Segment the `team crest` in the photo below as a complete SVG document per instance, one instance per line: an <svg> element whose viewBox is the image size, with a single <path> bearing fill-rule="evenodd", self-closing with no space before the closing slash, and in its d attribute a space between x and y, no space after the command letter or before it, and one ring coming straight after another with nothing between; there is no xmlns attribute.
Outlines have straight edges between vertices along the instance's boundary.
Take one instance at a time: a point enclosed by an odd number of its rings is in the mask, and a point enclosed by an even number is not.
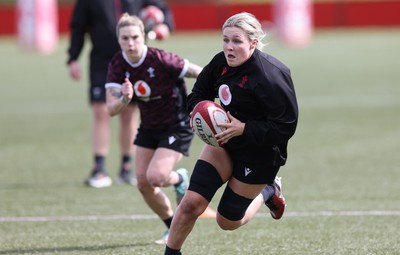
<svg viewBox="0 0 400 255"><path fill-rule="evenodd" d="M232 95L230 91L229 86L225 84L224 84L219 87L218 95L220 100L224 105L228 105L230 104L232 99Z"/></svg>
<svg viewBox="0 0 400 255"><path fill-rule="evenodd" d="M148 73L150 78L151 78L155 77L155 73L154 75L155 69L153 67L149 67L147 70Z"/></svg>

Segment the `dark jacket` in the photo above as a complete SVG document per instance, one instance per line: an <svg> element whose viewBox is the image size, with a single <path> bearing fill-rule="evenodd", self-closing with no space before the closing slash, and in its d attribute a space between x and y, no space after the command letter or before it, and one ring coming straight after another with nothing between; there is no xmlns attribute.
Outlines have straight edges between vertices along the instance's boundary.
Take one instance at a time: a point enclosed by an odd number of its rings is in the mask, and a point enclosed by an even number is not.
<svg viewBox="0 0 400 255"><path fill-rule="evenodd" d="M219 97L222 107L236 118L246 124L243 135L232 138L224 146L228 151L232 158L245 162L264 162L269 161L272 165L279 166L285 164L287 156L287 148L288 140L295 134L298 118L298 106L294 87L289 68L272 56L255 49L254 54L243 65L236 67L229 67L227 63L223 52L216 55L200 74L195 83L192 92L188 97L188 111L190 112L200 100L214 100Z"/></svg>
<svg viewBox="0 0 400 255"><path fill-rule="evenodd" d="M118 21L117 12L115 8L114 0L77 0L71 19L70 26L71 31L70 44L68 51L68 63L73 60L77 60L83 48L84 44L85 34L88 33L92 44L91 57L91 61L99 60L108 62L116 52L120 50L116 35L116 26ZM160 0L121 0L121 13L127 12L132 15L138 15L141 9L146 6L151 5L157 6L164 12L165 18L164 24L167 24L171 31L174 29L174 25L173 14L164 1Z"/></svg>

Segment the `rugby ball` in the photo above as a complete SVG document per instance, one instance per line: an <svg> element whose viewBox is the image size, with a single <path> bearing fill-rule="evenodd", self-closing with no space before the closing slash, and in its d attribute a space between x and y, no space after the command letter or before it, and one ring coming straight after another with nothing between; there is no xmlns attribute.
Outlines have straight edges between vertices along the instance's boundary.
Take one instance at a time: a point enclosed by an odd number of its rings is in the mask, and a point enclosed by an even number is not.
<svg viewBox="0 0 400 255"><path fill-rule="evenodd" d="M191 125L196 135L205 143L216 147L220 147L220 145L215 137L215 135L225 130L225 128L219 127L218 124L230 122L226 112L221 106L217 104L212 101L205 100L199 102L194 108L192 112L191 119Z"/></svg>
<svg viewBox="0 0 400 255"><path fill-rule="evenodd" d="M158 24L163 23L165 18L164 14L161 9L155 6L151 5L147 6L140 10L139 17L143 22L145 28L145 32L149 32L150 31Z"/></svg>

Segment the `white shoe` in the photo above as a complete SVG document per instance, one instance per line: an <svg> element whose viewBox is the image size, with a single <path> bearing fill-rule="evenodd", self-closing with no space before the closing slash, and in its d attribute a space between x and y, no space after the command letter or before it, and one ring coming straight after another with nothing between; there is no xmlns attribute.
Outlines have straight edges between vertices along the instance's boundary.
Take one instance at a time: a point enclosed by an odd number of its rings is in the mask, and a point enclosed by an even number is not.
<svg viewBox="0 0 400 255"><path fill-rule="evenodd" d="M167 244L168 239L169 235L169 229L165 231L161 238L155 241L156 244L164 245Z"/></svg>
<svg viewBox="0 0 400 255"><path fill-rule="evenodd" d="M112 179L103 171L96 171L98 172L94 172L85 182L85 184L91 187L96 188L103 188L108 187L112 185Z"/></svg>

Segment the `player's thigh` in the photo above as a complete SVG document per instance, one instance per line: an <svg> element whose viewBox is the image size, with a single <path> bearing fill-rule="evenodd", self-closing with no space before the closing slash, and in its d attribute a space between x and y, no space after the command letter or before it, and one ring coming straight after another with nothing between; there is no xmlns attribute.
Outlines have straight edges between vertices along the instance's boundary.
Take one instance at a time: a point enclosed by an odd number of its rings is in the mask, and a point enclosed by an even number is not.
<svg viewBox="0 0 400 255"><path fill-rule="evenodd" d="M137 104L130 104L121 112L120 117L120 121L122 125L127 124L125 125L130 125L136 121L137 119L138 108ZM131 131L134 132L134 130Z"/></svg>
<svg viewBox="0 0 400 255"><path fill-rule="evenodd" d="M149 163L147 175L148 179L156 179L160 178L162 180L167 180L179 161L183 158L183 154L179 152L174 150L161 147L156 149L150 163Z"/></svg>
<svg viewBox="0 0 400 255"><path fill-rule="evenodd" d="M215 167L221 178L224 184L232 175L232 161L226 150L222 148L208 145L205 145L199 157L199 159L206 161Z"/></svg>
<svg viewBox="0 0 400 255"><path fill-rule="evenodd" d="M267 184L250 184L242 182L233 177L228 181L228 183L229 187L237 194L244 197L251 199L253 199L258 196L263 189L266 185Z"/></svg>
<svg viewBox="0 0 400 255"><path fill-rule="evenodd" d="M154 154L155 154L155 150L153 149L137 146L136 151L135 162L136 170L135 168L136 175L138 182L147 180L147 171Z"/></svg>

